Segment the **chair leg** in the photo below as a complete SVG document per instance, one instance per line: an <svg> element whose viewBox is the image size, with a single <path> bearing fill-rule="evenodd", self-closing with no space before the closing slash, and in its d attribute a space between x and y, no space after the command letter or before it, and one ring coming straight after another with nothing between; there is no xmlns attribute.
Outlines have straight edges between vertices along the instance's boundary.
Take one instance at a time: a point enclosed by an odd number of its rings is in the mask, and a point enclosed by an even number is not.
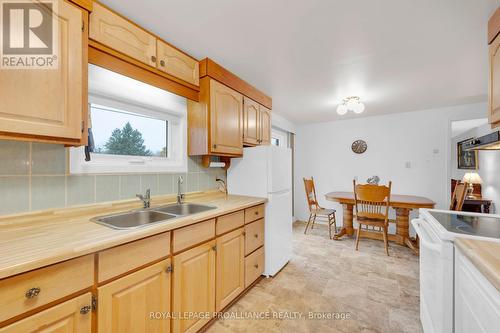
<svg viewBox="0 0 500 333"><path fill-rule="evenodd" d="M388 244L387 229L385 226L383 229L383 234L385 250L388 257L389 255L388 248Z"/></svg>
<svg viewBox="0 0 500 333"><path fill-rule="evenodd" d="M334 233L337 233L336 218L336 216L334 212L333 214L333 219L334 229Z"/></svg>
<svg viewBox="0 0 500 333"><path fill-rule="evenodd" d="M355 246L356 251L358 250L359 240L360 236L361 224L358 224L358 227L356 237L356 248Z"/></svg>
<svg viewBox="0 0 500 333"><path fill-rule="evenodd" d="M329 239L333 238L332 237L331 228L332 221L331 223L331 218L329 215L328 220L329 235Z"/></svg>
<svg viewBox="0 0 500 333"><path fill-rule="evenodd" d="M316 218L316 214L314 214L311 226L311 229L315 228L314 227L315 222Z"/></svg>
<svg viewBox="0 0 500 333"><path fill-rule="evenodd" d="M310 215L304 231L304 234L306 234L308 227L311 221L312 216L312 212Z"/></svg>

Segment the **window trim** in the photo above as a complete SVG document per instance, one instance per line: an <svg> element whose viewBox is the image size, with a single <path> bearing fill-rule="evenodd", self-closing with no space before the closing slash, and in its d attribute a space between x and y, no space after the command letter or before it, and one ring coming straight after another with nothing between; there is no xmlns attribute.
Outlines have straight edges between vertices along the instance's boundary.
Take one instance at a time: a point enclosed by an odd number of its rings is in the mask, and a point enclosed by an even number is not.
<svg viewBox="0 0 500 333"><path fill-rule="evenodd" d="M128 111L157 119L165 120L169 122L168 137L168 157L148 156L134 156L91 153L91 161L85 161L84 147L76 147L70 148L69 157L69 169L70 174L113 173L182 173L187 172L187 112L182 115L173 115L168 113L163 110L159 110L134 103L125 103L112 98L105 97L94 94L89 94L89 110L92 103L107 108Z"/></svg>

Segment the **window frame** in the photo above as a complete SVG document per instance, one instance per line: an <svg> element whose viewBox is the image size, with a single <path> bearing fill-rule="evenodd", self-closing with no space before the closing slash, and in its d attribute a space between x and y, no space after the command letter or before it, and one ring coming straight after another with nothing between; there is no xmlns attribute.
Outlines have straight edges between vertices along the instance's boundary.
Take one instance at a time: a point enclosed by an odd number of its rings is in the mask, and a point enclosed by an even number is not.
<svg viewBox="0 0 500 333"><path fill-rule="evenodd" d="M164 110L159 110L149 106L141 105L134 103L119 101L115 99L94 94L89 94L89 111L92 104L97 105L102 108L113 109L125 112L129 112L147 117L168 121L167 136L167 157L149 156L116 155L112 154L91 153L91 161L85 161L84 147L76 147L70 148L69 158L70 174L109 173L180 173L187 172L187 111L182 115L174 115L169 113Z"/></svg>

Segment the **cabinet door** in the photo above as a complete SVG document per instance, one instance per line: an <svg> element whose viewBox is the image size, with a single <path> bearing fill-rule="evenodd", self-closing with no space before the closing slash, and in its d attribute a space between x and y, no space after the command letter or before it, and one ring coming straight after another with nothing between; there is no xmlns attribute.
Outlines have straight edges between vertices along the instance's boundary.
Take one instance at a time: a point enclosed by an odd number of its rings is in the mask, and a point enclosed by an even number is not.
<svg viewBox="0 0 500 333"><path fill-rule="evenodd" d="M489 122L496 125L500 126L500 36L498 36L489 47L490 65L489 107L490 109L489 118Z"/></svg>
<svg viewBox="0 0 500 333"><path fill-rule="evenodd" d="M170 311L170 273L166 271L170 265L170 258L102 286L98 288L98 333L129 333L170 332L170 320L167 318L150 318L150 312L166 314Z"/></svg>
<svg viewBox="0 0 500 333"><path fill-rule="evenodd" d="M194 314L213 313L215 310L215 240L213 240L181 253L173 257L173 297L172 310L174 314L179 314L190 313ZM211 317L202 318L199 315L198 318L190 318L186 317L173 319L173 332L177 333L182 332L196 332L209 321Z"/></svg>
<svg viewBox="0 0 500 333"><path fill-rule="evenodd" d="M82 135L82 124L84 82L83 72L87 62L84 58L82 25L84 17L80 9L65 1L59 0L58 5L58 18L53 21L58 24L59 62L56 69L16 69L0 70L0 132L45 136L56 138L80 139Z"/></svg>
<svg viewBox="0 0 500 333"><path fill-rule="evenodd" d="M113 49L148 65L156 67L156 37L150 34L137 26L96 2L94 2L93 10L90 16L90 26L89 37L98 42Z"/></svg>
<svg viewBox="0 0 500 333"><path fill-rule="evenodd" d="M459 248L455 247L455 285L454 306L455 332L460 333L484 333L497 332L500 325L500 291L491 284L486 278L472 263L463 253Z"/></svg>
<svg viewBox="0 0 500 333"><path fill-rule="evenodd" d="M68 333L91 333L91 293L87 294L80 296L50 308L0 329L0 333L30 333L34 332L55 333L63 332Z"/></svg>
<svg viewBox="0 0 500 333"><path fill-rule="evenodd" d="M199 65L198 61L192 58L170 45L160 40L157 40L157 65L158 69L187 82L197 86L199 85Z"/></svg>
<svg viewBox="0 0 500 333"><path fill-rule="evenodd" d="M270 110L265 107L261 105L260 106L260 144L265 145L266 145L270 144L271 140L271 110Z"/></svg>
<svg viewBox="0 0 500 333"><path fill-rule="evenodd" d="M216 305L216 310L220 311L225 307L237 296L244 290L245 278L244 267L244 244L245 242L243 228L240 228L217 238L217 257Z"/></svg>
<svg viewBox="0 0 500 333"><path fill-rule="evenodd" d="M259 104L252 100L244 96L244 100L243 125L243 136L244 144L249 145L258 145L259 143L260 135L259 130L260 132Z"/></svg>
<svg viewBox="0 0 500 333"><path fill-rule="evenodd" d="M214 80L210 80L210 106L211 148L211 152L215 153L233 155L241 155L243 151L242 124L242 113L243 98L241 94L222 84Z"/></svg>

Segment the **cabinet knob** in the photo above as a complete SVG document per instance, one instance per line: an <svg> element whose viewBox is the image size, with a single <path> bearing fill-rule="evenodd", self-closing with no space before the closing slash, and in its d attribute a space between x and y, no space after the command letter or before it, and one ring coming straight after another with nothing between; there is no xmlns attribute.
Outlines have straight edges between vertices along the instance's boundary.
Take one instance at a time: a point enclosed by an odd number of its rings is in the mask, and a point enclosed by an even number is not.
<svg viewBox="0 0 500 333"><path fill-rule="evenodd" d="M80 314L84 315L89 313L91 310L91 306L89 305L85 305L87 306L83 306L80 310Z"/></svg>
<svg viewBox="0 0 500 333"><path fill-rule="evenodd" d="M29 299L36 297L37 296L38 296L41 291L41 289L37 287L33 288L32 288L27 291L26 290L25 297Z"/></svg>
<svg viewBox="0 0 500 333"><path fill-rule="evenodd" d="M215 145L214 143L213 148L216 149L217 147L216 143Z"/></svg>
<svg viewBox="0 0 500 333"><path fill-rule="evenodd" d="M156 62L157 60L156 56L151 56L151 60L152 62Z"/></svg>
<svg viewBox="0 0 500 333"><path fill-rule="evenodd" d="M257 211L255 211L254 214L257 215L260 213Z"/></svg>
<svg viewBox="0 0 500 333"><path fill-rule="evenodd" d="M217 247L215 244L212 248L213 251L217 251Z"/></svg>
<svg viewBox="0 0 500 333"><path fill-rule="evenodd" d="M257 238L258 238L258 234L255 234L254 237Z"/></svg>
<svg viewBox="0 0 500 333"><path fill-rule="evenodd" d="M254 266L257 270L259 266L260 265L256 264Z"/></svg>
<svg viewBox="0 0 500 333"><path fill-rule="evenodd" d="M164 67L165 65L165 61L164 60L160 60L160 66Z"/></svg>
<svg viewBox="0 0 500 333"><path fill-rule="evenodd" d="M166 268L166 272L169 273L173 272L173 268L171 265Z"/></svg>
<svg viewBox="0 0 500 333"><path fill-rule="evenodd" d="M244 230L242 233L243 236L246 236L246 232Z"/></svg>

